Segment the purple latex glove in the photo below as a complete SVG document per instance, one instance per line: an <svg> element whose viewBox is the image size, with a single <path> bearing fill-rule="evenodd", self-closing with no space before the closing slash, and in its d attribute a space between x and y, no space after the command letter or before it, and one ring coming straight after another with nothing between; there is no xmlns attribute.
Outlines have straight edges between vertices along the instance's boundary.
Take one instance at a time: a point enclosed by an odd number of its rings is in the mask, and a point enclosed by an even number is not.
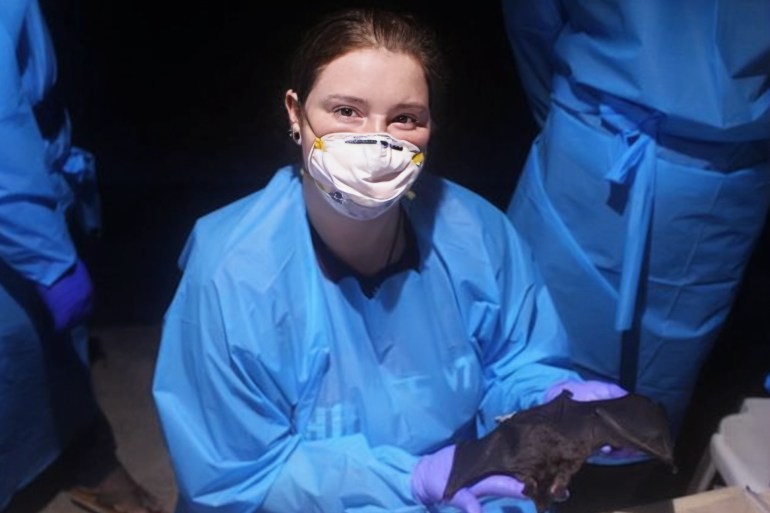
<svg viewBox="0 0 770 513"><path fill-rule="evenodd" d="M52 318L55 331L60 332L71 329L86 320L93 310L93 286L88 272L83 262L78 259L73 267L49 287L37 284L37 291L50 313Z"/></svg>
<svg viewBox="0 0 770 513"><path fill-rule="evenodd" d="M546 393L545 402L549 402L566 390L572 392L572 398L576 401L590 401L611 399L625 396L629 393L621 387L613 383L591 380L583 382L572 380L555 383ZM613 447L605 445L598 452L586 460L591 463L612 465L617 464L623 464L647 459L649 456L633 448Z"/></svg>
<svg viewBox="0 0 770 513"><path fill-rule="evenodd" d="M545 403L549 402L561 394L563 390L571 391L573 400L583 402L590 401L611 399L626 396L628 392L616 384L607 382L592 380L582 382L575 380L566 380L555 384L546 392Z"/></svg>
<svg viewBox="0 0 770 513"><path fill-rule="evenodd" d="M527 499L523 492L524 484L510 476L504 475L493 475L483 479L470 487L462 488L448 501L443 500L443 494L449 479L455 452L455 444L444 448L432 454L424 456L419 460L412 473L411 480L412 495L421 503L427 506L439 503L445 503L460 509L467 513L482 513L480 498L488 496Z"/></svg>

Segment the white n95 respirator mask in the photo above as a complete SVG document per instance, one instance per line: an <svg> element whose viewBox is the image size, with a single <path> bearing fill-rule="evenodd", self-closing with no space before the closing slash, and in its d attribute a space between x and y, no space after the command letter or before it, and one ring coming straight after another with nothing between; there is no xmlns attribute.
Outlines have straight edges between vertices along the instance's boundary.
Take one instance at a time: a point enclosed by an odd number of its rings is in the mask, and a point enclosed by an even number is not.
<svg viewBox="0 0 770 513"><path fill-rule="evenodd" d="M308 155L308 171L324 197L337 211L351 218L365 220L376 218L397 202L409 189L418 176L424 161L424 154L417 146L409 142L396 139L385 133L364 134L360 133L332 133L316 139Z"/></svg>

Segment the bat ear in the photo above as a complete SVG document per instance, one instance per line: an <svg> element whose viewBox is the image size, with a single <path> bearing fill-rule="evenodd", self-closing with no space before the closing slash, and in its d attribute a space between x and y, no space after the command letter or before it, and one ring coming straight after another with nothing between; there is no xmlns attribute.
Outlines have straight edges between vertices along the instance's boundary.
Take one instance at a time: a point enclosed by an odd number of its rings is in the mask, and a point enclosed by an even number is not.
<svg viewBox="0 0 770 513"><path fill-rule="evenodd" d="M648 417L642 422L636 422L647 416L642 417L643 411L633 418L626 414L622 415L615 414L607 409L599 407L594 411L611 435L612 439L621 443L625 446L637 449L657 458L670 466L674 467L672 444L665 417L662 413L652 427Z"/></svg>

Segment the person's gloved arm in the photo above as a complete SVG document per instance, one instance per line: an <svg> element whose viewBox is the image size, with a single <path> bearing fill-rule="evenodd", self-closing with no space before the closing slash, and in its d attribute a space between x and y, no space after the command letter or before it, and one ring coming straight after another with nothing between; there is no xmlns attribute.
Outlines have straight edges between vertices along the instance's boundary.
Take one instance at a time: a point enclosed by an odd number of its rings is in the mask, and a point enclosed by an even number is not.
<svg viewBox="0 0 770 513"><path fill-rule="evenodd" d="M86 320L92 312L93 304L93 286L88 272L83 262L79 258L73 267L51 285L47 286L40 284L36 284L36 290L50 313L55 331L60 332L71 329Z"/></svg>
<svg viewBox="0 0 770 513"><path fill-rule="evenodd" d="M450 445L419 459L412 473L410 482L413 496L421 503L427 506L440 503L444 503L460 509L467 513L482 513L480 499L484 497L503 497L519 499L526 498L523 492L524 484L512 477L505 475L495 475L489 476L469 487L459 489L451 499L445 501L443 496L451 472L456 446Z"/></svg>

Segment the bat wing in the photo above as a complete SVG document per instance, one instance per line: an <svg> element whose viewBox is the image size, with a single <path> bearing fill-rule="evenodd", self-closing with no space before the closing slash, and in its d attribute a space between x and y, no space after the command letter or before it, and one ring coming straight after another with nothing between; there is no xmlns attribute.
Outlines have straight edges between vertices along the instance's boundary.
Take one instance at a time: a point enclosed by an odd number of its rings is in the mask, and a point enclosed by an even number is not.
<svg viewBox="0 0 770 513"><path fill-rule="evenodd" d="M601 401L583 402L573 401L568 391L549 403L519 412L503 421L497 428L481 439L458 443L452 468L444 496L448 500L461 488L470 486L490 475L508 475L524 483L524 494L531 498L540 512L545 511L554 499L565 496L570 479L598 448L606 444L635 448L667 462L673 461L667 421L660 407L645 397L632 394L623 398Z"/></svg>
<svg viewBox="0 0 770 513"><path fill-rule="evenodd" d="M656 458L672 467L676 471L673 456L673 445L666 416L662 407L645 396L634 394L629 394L623 397L610 400L593 402L595 414L603 425L603 440L599 440L599 444L609 444L615 447L626 447L636 449Z"/></svg>

